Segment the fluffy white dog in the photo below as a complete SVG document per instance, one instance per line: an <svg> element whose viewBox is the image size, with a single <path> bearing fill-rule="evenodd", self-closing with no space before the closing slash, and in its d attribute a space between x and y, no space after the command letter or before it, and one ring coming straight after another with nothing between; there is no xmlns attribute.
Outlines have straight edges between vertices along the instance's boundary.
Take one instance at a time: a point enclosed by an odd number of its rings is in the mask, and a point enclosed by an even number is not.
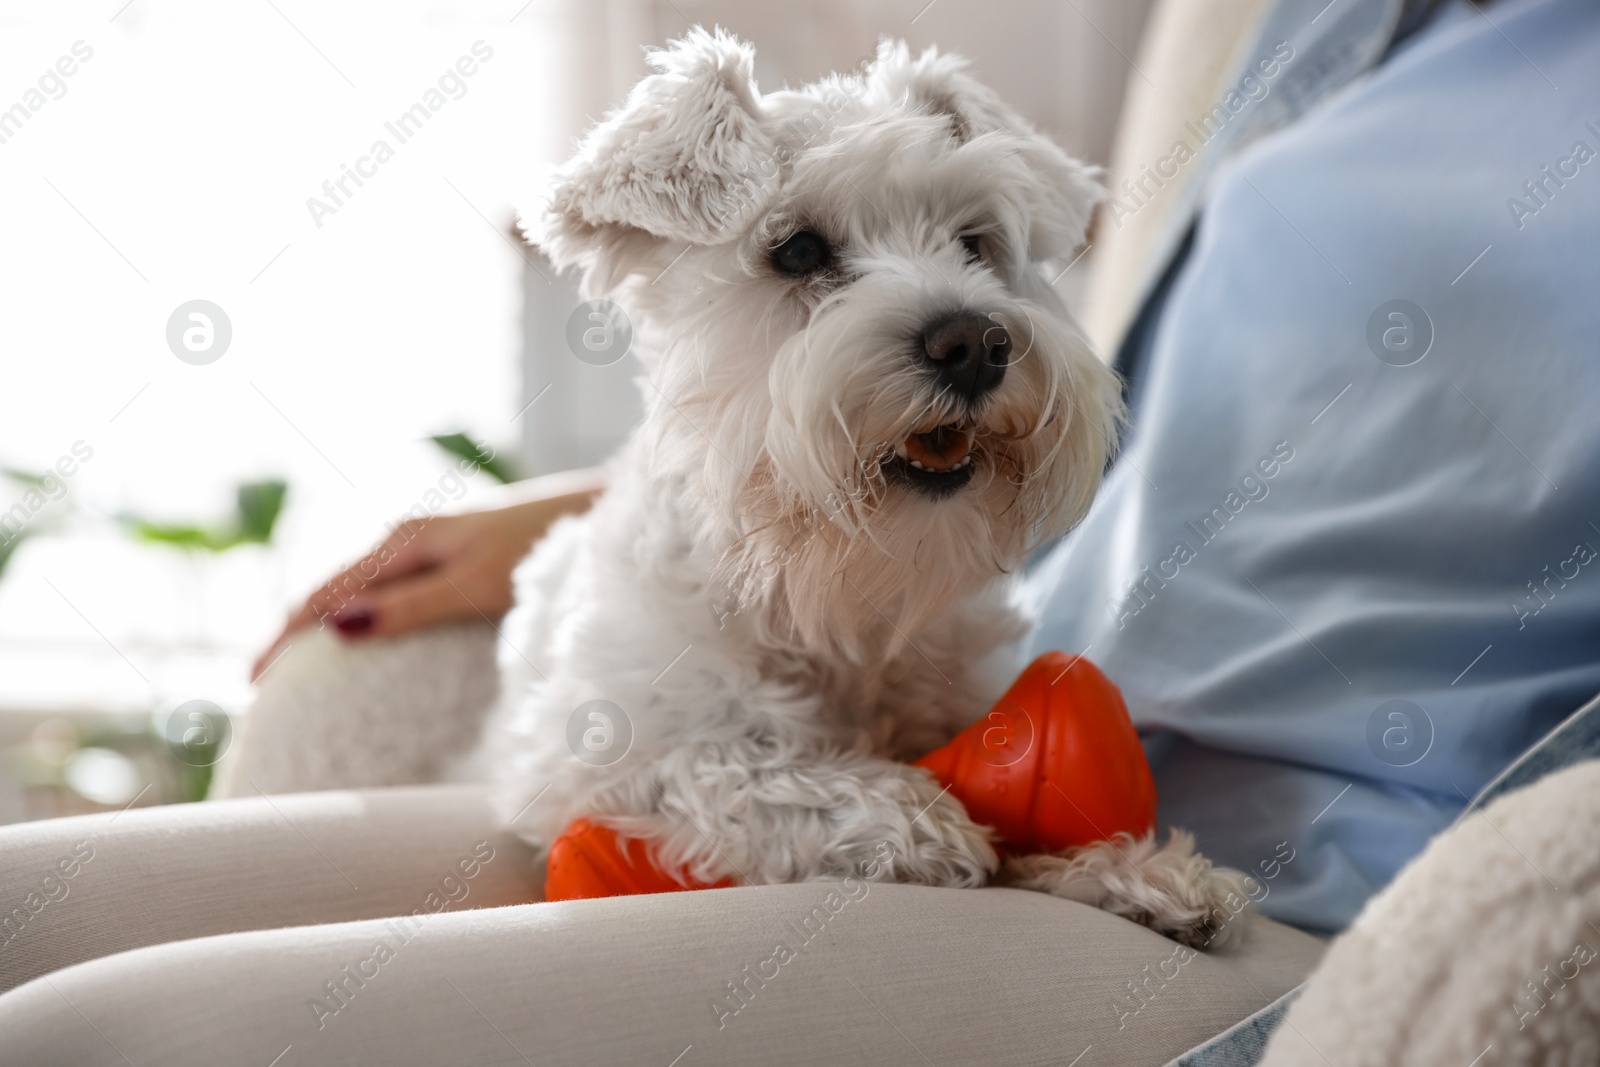
<svg viewBox="0 0 1600 1067"><path fill-rule="evenodd" d="M842 877L887 856L894 880L958 888L1000 880L1085 901L1195 943L1209 939L1239 876L1212 869L1183 835L999 862L989 833L912 760L942 744L988 709L1020 666L1010 649L1026 622L1008 600L1008 580L1033 546L1072 527L1090 504L1114 443L1120 385L1091 351L1046 278L1080 244L1099 189L1093 176L966 74L961 60L886 43L863 74L762 95L752 81L752 49L727 35L698 30L649 58L654 71L585 140L528 233L557 265L582 267L585 298L614 298L630 318L644 371L645 420L610 467L609 489L588 514L559 523L518 570L492 748L503 814L526 840L545 848L572 819L588 814L650 843L660 861L702 878L760 884Z"/></svg>

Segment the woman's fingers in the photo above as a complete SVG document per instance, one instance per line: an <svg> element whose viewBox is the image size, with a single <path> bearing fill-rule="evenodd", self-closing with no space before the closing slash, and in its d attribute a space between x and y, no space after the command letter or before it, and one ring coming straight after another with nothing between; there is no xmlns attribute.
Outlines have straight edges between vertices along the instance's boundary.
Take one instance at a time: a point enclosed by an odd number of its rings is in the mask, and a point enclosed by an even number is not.
<svg viewBox="0 0 1600 1067"><path fill-rule="evenodd" d="M373 590L332 620L339 632L345 637L393 636L449 622L495 617L496 613L481 608L459 582L445 570L441 569L395 581Z"/></svg>
<svg viewBox="0 0 1600 1067"><path fill-rule="evenodd" d="M294 614L272 646L257 659L251 670L252 682L260 679L295 633L323 621L332 626L343 638L356 639L372 636L392 636L448 622L485 617L494 618L505 610L502 605L496 613L493 603L481 608L456 580L439 569L366 584L359 592L344 598L330 597L320 600L316 595Z"/></svg>
<svg viewBox="0 0 1600 1067"><path fill-rule="evenodd" d="M253 682L269 670L293 635L317 623L327 623L345 638L394 635L450 621L500 618L511 607L511 574L518 561L557 518L586 511L603 485L598 473L590 471L538 478L521 489L528 497L494 509L409 520L396 526L377 548L318 587L290 617L279 635L252 667Z"/></svg>
<svg viewBox="0 0 1600 1067"><path fill-rule="evenodd" d="M325 619L337 625L341 618L346 619L341 631L354 636L372 629L362 609L369 590L416 573L437 563L426 520L409 520L396 526L387 538L358 561L332 577L311 593L298 609L294 611L268 649L252 665L251 680L255 682L276 659L289 639L297 632Z"/></svg>
<svg viewBox="0 0 1600 1067"><path fill-rule="evenodd" d="M290 629L299 628L317 620L328 618L337 619L348 614L375 589L437 565L440 561L427 523L409 522L395 529L390 536L355 563L336 574L311 593L304 605L291 620Z"/></svg>

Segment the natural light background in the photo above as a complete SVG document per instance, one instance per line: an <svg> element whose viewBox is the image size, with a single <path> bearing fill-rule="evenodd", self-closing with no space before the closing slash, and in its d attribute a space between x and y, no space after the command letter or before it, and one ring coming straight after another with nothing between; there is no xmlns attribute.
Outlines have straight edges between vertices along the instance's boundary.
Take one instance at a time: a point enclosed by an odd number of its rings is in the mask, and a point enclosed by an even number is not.
<svg viewBox="0 0 1600 1067"><path fill-rule="evenodd" d="M550 393L519 417L528 399L562 375L546 372L566 352L523 351L524 255L510 235L515 205L529 201L580 130L642 74L641 45L662 43L696 21L723 22L762 47L761 77L769 86L859 64L882 34L969 52L982 75L1076 152L1103 161L1138 27L1150 2L839 2L812 4L541 0L474 3L310 3L305 0L110 0L104 3L0 4L0 110L23 104L63 56L79 55L73 76L47 82L43 105L0 129L0 374L0 467L40 472L87 450L61 497L29 517L36 529L0 577L0 713L20 722L112 712L151 714L200 697L236 713L247 705L246 666L290 605L334 568L364 551L394 518L430 498L454 465L427 437L460 429L534 470L553 465L521 419L560 437L580 435L584 410L626 395L626 369L585 368L584 404ZM128 513L170 522L215 521L230 513L239 483L269 478L289 483L288 503L272 544L198 554L133 541L114 519ZM166 345L167 320L178 305L199 298L220 305L232 323L231 347L210 366L182 363ZM306 204L382 138L395 154L317 226ZM455 78L429 122L403 145L384 127L440 85L441 74ZM0 479L0 512L25 498L23 484ZM481 474L450 507L469 505L490 489ZM0 766L0 822L17 816ZM454 74L461 56L475 59L472 77Z"/></svg>

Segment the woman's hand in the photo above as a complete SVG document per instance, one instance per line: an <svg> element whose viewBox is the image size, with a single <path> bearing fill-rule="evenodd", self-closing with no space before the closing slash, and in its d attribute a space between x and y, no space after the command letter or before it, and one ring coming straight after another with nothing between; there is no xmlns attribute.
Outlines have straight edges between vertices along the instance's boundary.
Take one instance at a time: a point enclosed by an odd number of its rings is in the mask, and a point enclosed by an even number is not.
<svg viewBox="0 0 1600 1067"><path fill-rule="evenodd" d="M259 678L294 633L325 619L346 639L401 634L451 621L478 619L499 620L512 604L511 572L556 519L586 510L602 487L597 473L586 471L549 476L515 487L518 502L487 510L406 521L363 559L325 582L291 615L282 632L252 666L251 680Z"/></svg>

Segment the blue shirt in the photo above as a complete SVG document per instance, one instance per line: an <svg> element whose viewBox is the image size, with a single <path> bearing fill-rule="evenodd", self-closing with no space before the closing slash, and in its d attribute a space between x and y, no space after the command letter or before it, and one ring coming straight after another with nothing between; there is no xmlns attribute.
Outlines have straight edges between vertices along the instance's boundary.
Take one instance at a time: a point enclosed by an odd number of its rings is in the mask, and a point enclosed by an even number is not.
<svg viewBox="0 0 1600 1067"><path fill-rule="evenodd" d="M1028 579L1041 619L1031 648L1084 651L1122 687L1155 769L1163 824L1189 828L1212 859L1256 874L1263 913L1314 931L1338 931L1494 774L1600 689L1600 4L1588 0L1508 0L1481 11L1455 3L1383 63L1287 127L1248 146L1212 175L1191 250L1150 329L1134 428L1085 523L1051 552Z"/></svg>

